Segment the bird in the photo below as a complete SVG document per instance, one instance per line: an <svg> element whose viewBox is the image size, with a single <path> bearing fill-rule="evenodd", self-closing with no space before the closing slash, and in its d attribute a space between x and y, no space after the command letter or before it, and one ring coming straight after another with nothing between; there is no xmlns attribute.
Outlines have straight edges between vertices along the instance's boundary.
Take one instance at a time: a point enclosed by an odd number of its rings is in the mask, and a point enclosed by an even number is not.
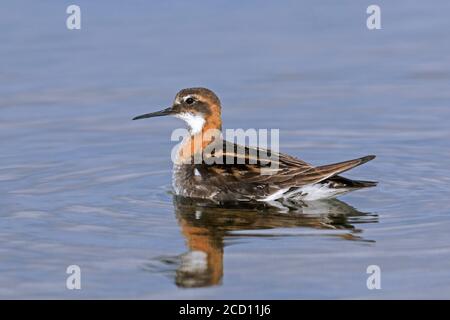
<svg viewBox="0 0 450 320"><path fill-rule="evenodd" d="M172 116L184 120L187 125L187 133L175 152L173 159L172 186L176 196L188 198L210 200L217 203L246 202L254 203L261 202L276 204L277 203L311 201L334 198L347 192L376 186L378 182L372 181L353 180L340 175L345 172L374 159L376 155L369 155L359 158L326 165L314 166L294 156L254 146L243 146L225 139L222 134L221 102L216 94L207 88L197 87L182 89L177 93L171 106L162 110L134 117L133 120L165 116ZM212 131L217 134L207 134Z"/></svg>

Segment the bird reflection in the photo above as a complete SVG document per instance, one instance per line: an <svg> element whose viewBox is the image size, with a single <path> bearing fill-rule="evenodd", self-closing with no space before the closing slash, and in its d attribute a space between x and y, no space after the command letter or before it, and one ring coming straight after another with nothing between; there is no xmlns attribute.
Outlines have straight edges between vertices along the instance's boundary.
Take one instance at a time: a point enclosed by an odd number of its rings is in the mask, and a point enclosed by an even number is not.
<svg viewBox="0 0 450 320"><path fill-rule="evenodd" d="M242 204L223 204L219 205L212 203L194 201L190 199L174 197L175 212L182 232L186 240L188 251L181 255L173 257L159 257L146 265L146 270L163 272L174 278L175 284L180 287L205 287L221 284L223 273L224 240L234 237L279 237L284 234L279 229L286 228L305 228L343 230L343 232L330 233L330 235L348 240L374 242L360 237L362 230L356 228L352 223L365 223L378 221L377 215L361 212L341 201L336 199L292 204L281 204L276 207L265 204L247 204L243 208ZM277 229L277 233L266 232L270 229ZM262 233L255 233L255 230L267 230Z"/></svg>

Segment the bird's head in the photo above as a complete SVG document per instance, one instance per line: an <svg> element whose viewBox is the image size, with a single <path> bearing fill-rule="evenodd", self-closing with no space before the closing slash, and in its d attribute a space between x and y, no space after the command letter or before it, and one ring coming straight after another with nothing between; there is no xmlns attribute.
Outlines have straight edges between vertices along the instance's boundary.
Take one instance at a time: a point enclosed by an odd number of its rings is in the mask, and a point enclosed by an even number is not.
<svg viewBox="0 0 450 320"><path fill-rule="evenodd" d="M221 130L221 104L219 99L214 92L205 88L187 88L178 92L173 102L172 106L162 110L137 116L133 120L162 116L171 115L184 120L187 124L192 135L202 132L205 128L210 129L216 129Z"/></svg>

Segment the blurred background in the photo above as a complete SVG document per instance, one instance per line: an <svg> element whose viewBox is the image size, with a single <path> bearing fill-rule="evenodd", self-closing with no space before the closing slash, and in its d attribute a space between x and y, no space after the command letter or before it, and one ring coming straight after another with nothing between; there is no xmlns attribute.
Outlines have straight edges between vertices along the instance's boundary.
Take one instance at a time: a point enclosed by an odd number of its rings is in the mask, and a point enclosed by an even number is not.
<svg viewBox="0 0 450 320"><path fill-rule="evenodd" d="M2 1L0 8L0 298L252 298L256 299L341 298L450 298L450 205L448 200L450 177L450 26L448 1L332 1L137 1ZM350 194L335 201L308 205L291 214L256 208L206 208L194 203L177 203L171 195L170 133L182 125L177 119L157 119L132 123L131 117L170 105L178 89L202 85L215 91L222 100L224 128L280 128L280 150L319 165L376 153L377 159L348 173L347 177L380 181L377 188ZM82 290L66 289L66 266L79 264L82 274ZM66 7L74 3L81 7L81 30L66 29ZM381 6L381 30L368 30L366 8L373 3ZM368 290L366 267L375 264L381 268L382 290Z"/></svg>

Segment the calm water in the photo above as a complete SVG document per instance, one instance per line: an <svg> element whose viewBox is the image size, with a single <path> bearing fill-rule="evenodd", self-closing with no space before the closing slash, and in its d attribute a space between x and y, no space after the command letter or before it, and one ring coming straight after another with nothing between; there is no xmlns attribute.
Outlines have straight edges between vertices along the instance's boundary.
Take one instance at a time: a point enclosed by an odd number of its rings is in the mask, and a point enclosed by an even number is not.
<svg viewBox="0 0 450 320"><path fill-rule="evenodd" d="M65 27L67 1L3 1L0 5L0 298L450 298L450 54L448 1L434 1L432 6L422 1L377 1L382 10L382 30L368 31L365 25L367 1L329 1L246 2L239 5L228 1L188 3L183 1L154 4L136 0L133 5L117 1L100 2L76 1L82 8L82 31L69 31ZM170 193L170 133L182 124L176 118L131 122L132 117L168 105L179 88L202 85L215 90L222 98L225 128L280 128L281 150L318 165L376 153L377 159L348 173L348 177L381 181L377 188L350 194L334 201L311 203L289 213L261 208L214 208L175 200ZM82 272L82 290L66 290L66 266L78 264ZM366 267L377 264L381 269L382 290L366 289Z"/></svg>

